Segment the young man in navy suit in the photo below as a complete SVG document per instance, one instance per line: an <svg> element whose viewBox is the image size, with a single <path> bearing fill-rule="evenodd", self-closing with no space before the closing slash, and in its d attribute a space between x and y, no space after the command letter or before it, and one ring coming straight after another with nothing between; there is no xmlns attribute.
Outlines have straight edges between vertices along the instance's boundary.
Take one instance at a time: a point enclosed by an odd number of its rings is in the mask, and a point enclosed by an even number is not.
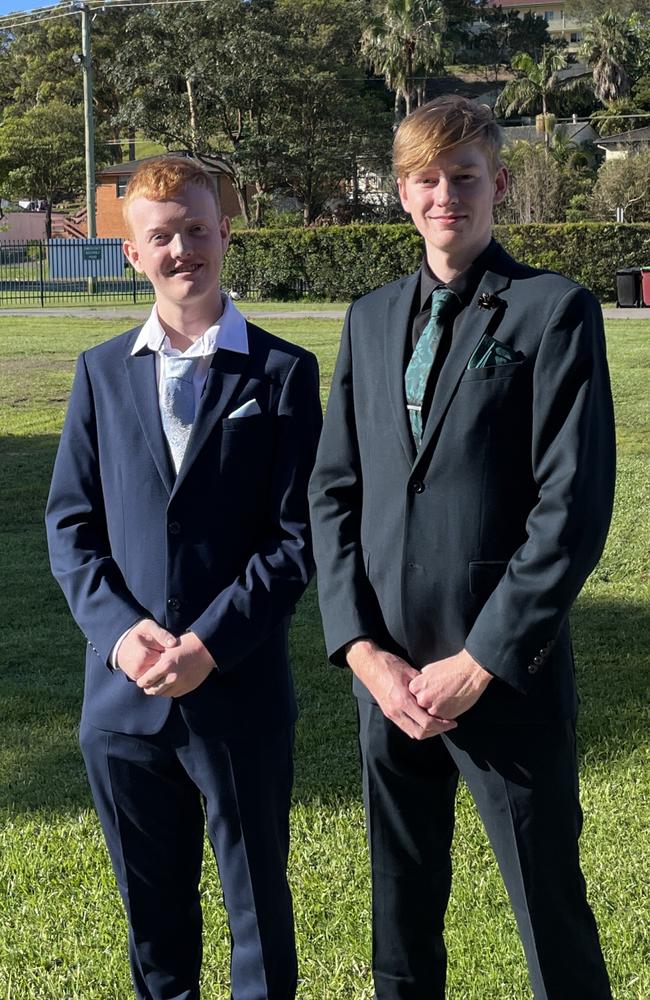
<svg viewBox="0 0 650 1000"><path fill-rule="evenodd" d="M377 1000L444 1000L446 964L444 918L451 885L450 851L458 777L463 774L490 838L515 912L536 1000L610 1000L611 993L579 862L578 841L581 826L575 746L576 692L567 612L602 551L611 515L614 477L613 417L600 306L587 291L561 276L519 265L492 239L492 210L506 195L508 174L500 159L501 135L488 110L459 97L445 97L423 106L403 122L395 136L394 163L402 204L424 239L425 256L419 272L360 298L348 311L310 493L320 597L329 657L350 667L357 698L373 888L373 970Z"/></svg>
<svg viewBox="0 0 650 1000"><path fill-rule="evenodd" d="M131 974L138 1000L198 1000L202 937L199 883L205 826L217 860L231 933L231 984L233 1000L293 1000L297 977L291 898L286 876L295 702L287 653L288 621L312 571L306 492L320 427L317 365L314 356L249 324L220 290L220 272L230 233L211 177L191 159L166 157L147 162L132 178L125 194L126 256L154 285L156 303L145 325L81 354L55 465L46 517L52 569L88 642L80 739L93 794L128 919Z"/></svg>

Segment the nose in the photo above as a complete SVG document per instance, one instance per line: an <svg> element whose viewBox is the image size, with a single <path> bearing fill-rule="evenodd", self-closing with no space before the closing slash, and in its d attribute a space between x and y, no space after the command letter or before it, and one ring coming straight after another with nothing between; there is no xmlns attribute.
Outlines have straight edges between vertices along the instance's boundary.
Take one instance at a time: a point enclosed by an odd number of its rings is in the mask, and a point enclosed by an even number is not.
<svg viewBox="0 0 650 1000"><path fill-rule="evenodd" d="M436 186L436 203L442 207L458 202L458 196L455 185L448 178L440 177Z"/></svg>
<svg viewBox="0 0 650 1000"><path fill-rule="evenodd" d="M170 249L173 256L180 258L188 256L191 252L187 239L178 231L174 236L170 244Z"/></svg>

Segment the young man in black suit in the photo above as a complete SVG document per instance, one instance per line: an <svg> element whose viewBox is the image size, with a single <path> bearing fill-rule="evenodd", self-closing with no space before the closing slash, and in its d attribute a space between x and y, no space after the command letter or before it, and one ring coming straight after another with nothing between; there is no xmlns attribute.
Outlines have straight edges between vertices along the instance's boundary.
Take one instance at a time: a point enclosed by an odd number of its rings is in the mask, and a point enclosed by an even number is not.
<svg viewBox="0 0 650 1000"><path fill-rule="evenodd" d="M81 354L54 470L46 518L53 571L88 642L80 739L91 786L128 919L131 972L138 1000L198 1000L202 942L199 882L205 825L218 863L232 939L231 982L233 1000L292 1000L297 985L291 897L286 877L295 703L287 652L288 621L312 571L306 491L321 423L316 358L247 322L220 290L220 270L231 231L210 176L194 161L166 156L146 163L131 180L124 200L130 236L124 250L132 265L151 279L157 300L146 324Z"/></svg>
<svg viewBox="0 0 650 1000"><path fill-rule="evenodd" d="M451 885L450 851L457 780L464 775L499 862L519 927L536 1000L610 1000L610 988L579 862L578 843L582 818L578 800L575 732L577 703L568 620L569 609L603 549L611 514L614 478L613 417L600 306L588 292L563 277L515 263L492 238L492 207L506 195L508 175L500 159L501 135L488 110L459 97L445 97L423 106L401 124L394 142L394 166L402 202L425 241L425 256L419 272L360 298L348 311L310 493L320 597L329 657L352 668L358 709L373 887L373 969L377 1000L442 1000L445 993L444 917Z"/></svg>

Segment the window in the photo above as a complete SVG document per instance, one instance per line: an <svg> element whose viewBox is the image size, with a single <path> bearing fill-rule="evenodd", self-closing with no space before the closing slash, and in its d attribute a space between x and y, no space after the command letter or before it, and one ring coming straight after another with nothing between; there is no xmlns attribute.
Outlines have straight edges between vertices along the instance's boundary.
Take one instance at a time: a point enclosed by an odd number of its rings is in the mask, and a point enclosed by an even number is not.
<svg viewBox="0 0 650 1000"><path fill-rule="evenodd" d="M116 186L116 196L120 198L124 197L129 178L127 175L121 175L117 177Z"/></svg>
<svg viewBox="0 0 650 1000"><path fill-rule="evenodd" d="M548 22L554 19L555 13L554 11L545 11L544 15L544 19Z"/></svg>
<svg viewBox="0 0 650 1000"><path fill-rule="evenodd" d="M571 32L570 35L570 42L573 44L579 43L581 40L581 36L579 32Z"/></svg>

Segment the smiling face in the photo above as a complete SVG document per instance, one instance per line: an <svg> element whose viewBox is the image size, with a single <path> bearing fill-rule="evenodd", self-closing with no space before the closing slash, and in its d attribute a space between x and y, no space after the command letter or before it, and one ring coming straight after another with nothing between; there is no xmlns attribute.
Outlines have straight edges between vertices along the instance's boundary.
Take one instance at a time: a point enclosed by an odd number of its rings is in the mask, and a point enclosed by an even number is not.
<svg viewBox="0 0 650 1000"><path fill-rule="evenodd" d="M425 240L428 264L436 275L445 281L466 269L488 244L491 238L493 206L505 197L508 179L506 168L501 164L496 170L490 166L490 161L480 142L469 142L444 150L432 160L425 169L415 171L397 179L402 205Z"/></svg>
<svg viewBox="0 0 650 1000"><path fill-rule="evenodd" d="M230 230L229 218L219 215L214 197L204 186L189 183L169 199L158 201L136 196L128 206L128 220L132 237L124 242L125 255L136 270L146 275L154 286L159 319L176 327L184 317L195 323L204 319L207 328L221 313L220 274L223 258L228 245Z"/></svg>

